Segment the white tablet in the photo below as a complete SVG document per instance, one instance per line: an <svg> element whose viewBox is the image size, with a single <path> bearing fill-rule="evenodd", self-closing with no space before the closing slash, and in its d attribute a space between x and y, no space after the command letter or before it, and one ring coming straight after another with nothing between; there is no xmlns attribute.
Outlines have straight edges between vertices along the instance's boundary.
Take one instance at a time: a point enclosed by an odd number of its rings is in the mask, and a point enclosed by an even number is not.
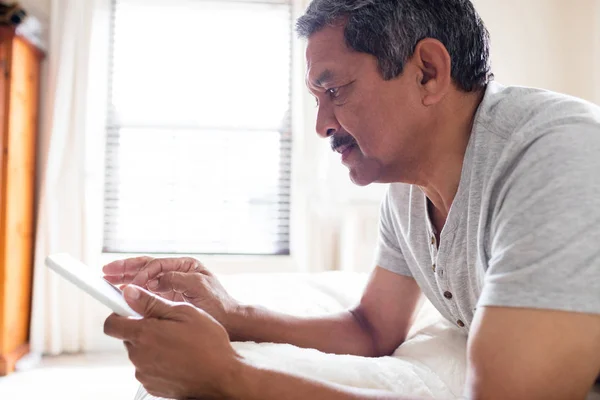
<svg viewBox="0 0 600 400"><path fill-rule="evenodd" d="M141 317L138 313L133 310L126 302L120 289L119 289L104 279L100 274L78 260L65 253L49 255L45 261L47 266L78 287L99 301L107 306L117 314L122 316Z"/></svg>

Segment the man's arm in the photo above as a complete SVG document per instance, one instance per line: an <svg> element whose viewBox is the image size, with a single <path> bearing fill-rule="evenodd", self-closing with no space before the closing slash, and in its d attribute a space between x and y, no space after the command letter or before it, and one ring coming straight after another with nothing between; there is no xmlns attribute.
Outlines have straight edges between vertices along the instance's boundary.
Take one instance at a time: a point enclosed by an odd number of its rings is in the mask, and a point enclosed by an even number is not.
<svg viewBox="0 0 600 400"><path fill-rule="evenodd" d="M241 312L232 315L227 324L232 340L283 343L287 343L306 348L314 348L327 353L348 354L376 357L391 354L404 340L421 303L421 293L416 281L412 278L399 275L377 266L373 272L358 305L352 309L335 315L316 318L300 318L274 312L261 307L250 306L241 308Z"/></svg>
<svg viewBox="0 0 600 400"><path fill-rule="evenodd" d="M480 399L518 399L539 400L566 399L572 400L585 398L600 372L600 315L533 309L498 307L481 307L476 313L468 346L468 356L470 365L467 378L467 398Z"/></svg>
<svg viewBox="0 0 600 400"><path fill-rule="evenodd" d="M600 137L597 124L586 116L579 119L576 127L572 122L575 115L588 115L580 104L562 102L545 111L547 115L556 114L554 122L535 123L540 119L533 118L526 135L518 135L508 145L515 156L505 167L492 192L495 200L490 203L489 243L490 251L487 268L469 343L469 356L472 366L468 377L471 398L583 399L600 370L600 253L597 246L600 241L600 214L598 204L600 193L600 157Z"/></svg>

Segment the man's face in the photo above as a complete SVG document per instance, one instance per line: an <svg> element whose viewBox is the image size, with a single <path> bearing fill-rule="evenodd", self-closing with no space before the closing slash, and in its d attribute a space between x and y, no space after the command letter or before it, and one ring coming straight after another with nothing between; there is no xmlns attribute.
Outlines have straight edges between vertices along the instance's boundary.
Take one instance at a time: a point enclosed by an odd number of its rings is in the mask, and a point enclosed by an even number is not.
<svg viewBox="0 0 600 400"><path fill-rule="evenodd" d="M346 45L342 26L324 28L310 36L306 50L307 72L307 86L317 100L318 108L316 129L319 136L330 138L332 148L341 154L342 163L348 167L352 181L359 185L367 185L373 182L389 182L402 181L413 175L415 171L409 171L417 164L415 155L419 153L422 140L417 133L426 129L421 121L426 120L420 98L417 70L407 62L403 75L388 81L384 80L379 70L376 58L371 55L354 51Z"/></svg>

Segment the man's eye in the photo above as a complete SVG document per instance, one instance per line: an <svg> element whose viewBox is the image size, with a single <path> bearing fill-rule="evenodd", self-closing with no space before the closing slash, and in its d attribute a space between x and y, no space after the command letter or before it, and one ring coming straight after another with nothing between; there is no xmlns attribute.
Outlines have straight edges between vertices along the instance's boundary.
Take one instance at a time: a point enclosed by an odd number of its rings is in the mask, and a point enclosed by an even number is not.
<svg viewBox="0 0 600 400"><path fill-rule="evenodd" d="M333 88L327 89L326 93L330 96L331 99L335 99L339 97L339 88L335 87L337 88Z"/></svg>

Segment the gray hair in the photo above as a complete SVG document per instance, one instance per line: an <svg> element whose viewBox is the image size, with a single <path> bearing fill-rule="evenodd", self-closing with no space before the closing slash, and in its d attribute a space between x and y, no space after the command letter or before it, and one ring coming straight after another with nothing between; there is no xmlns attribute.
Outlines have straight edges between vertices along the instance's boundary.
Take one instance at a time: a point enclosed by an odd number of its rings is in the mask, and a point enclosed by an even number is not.
<svg viewBox="0 0 600 400"><path fill-rule="evenodd" d="M410 59L419 41L426 38L434 38L443 43L451 57L451 77L460 89L469 92L484 88L493 77L490 64L489 49L490 38L489 33L470 0L312 0L304 15L297 20L296 29L300 38L307 38L324 27L345 21L345 39L348 46L356 51L371 54L377 58L380 71L384 79L389 80L399 76L403 71L405 63Z"/></svg>

